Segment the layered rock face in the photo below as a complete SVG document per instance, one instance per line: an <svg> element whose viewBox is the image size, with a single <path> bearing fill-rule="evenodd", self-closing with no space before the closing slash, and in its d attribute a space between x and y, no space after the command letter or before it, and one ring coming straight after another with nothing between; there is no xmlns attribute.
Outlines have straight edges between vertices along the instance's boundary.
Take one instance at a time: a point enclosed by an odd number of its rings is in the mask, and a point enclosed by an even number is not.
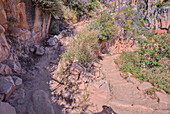
<svg viewBox="0 0 170 114"><path fill-rule="evenodd" d="M117 9L121 9L122 7L126 6L126 4L130 2L132 4L130 5L134 7L134 10L138 10L136 9L141 7L139 5L143 4L145 6L145 10L147 10L143 13L144 14L142 15L147 17L147 21L146 28L151 30L155 29L156 32L167 32L168 28L170 25L170 6L165 6L158 8L155 6L152 5L159 2L167 1L165 0L137 0L138 1L134 0L116 0L114 4L117 6Z"/></svg>
<svg viewBox="0 0 170 114"><path fill-rule="evenodd" d="M30 44L36 43L44 37L46 37L48 33L49 25L50 21L50 17L47 15L42 13L39 9L39 8L33 6L31 0L0 0L0 62L1 62L7 58L10 52L10 46L7 42L8 37L12 38L12 40L13 40L20 44L24 44L25 46L25 43L29 45Z"/></svg>

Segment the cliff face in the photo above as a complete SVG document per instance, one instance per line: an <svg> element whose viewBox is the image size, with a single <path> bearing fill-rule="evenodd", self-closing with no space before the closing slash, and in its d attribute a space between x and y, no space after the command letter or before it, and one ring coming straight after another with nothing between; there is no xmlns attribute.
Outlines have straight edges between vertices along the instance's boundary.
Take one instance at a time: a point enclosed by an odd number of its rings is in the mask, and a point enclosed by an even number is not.
<svg viewBox="0 0 170 114"><path fill-rule="evenodd" d="M140 6L142 3L144 6L145 11L143 11L143 16L146 16L147 21L146 25L145 23L147 29L151 30L155 29L156 32L167 32L168 28L170 25L170 6L165 6L158 8L155 6L152 5L159 2L167 1L165 0L116 0L114 4L116 5L117 10L121 9L122 7L126 6L126 4L130 2L131 3L131 7L132 5L135 11L136 10L141 7Z"/></svg>
<svg viewBox="0 0 170 114"><path fill-rule="evenodd" d="M39 8L33 6L31 2L31 0L0 0L0 62L1 62L7 58L10 52L10 47L11 43L8 42L10 41L7 41L9 37L13 40L22 45L22 44L26 45L25 44L31 45L30 44L36 43L44 37L46 37L48 33L49 25L50 21L50 17L47 15L42 13L39 9Z"/></svg>

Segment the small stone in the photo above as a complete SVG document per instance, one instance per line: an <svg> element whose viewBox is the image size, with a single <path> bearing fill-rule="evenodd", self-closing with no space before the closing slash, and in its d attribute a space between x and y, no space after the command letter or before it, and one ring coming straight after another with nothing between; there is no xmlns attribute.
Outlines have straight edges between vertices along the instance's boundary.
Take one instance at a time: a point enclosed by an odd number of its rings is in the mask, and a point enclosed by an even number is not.
<svg viewBox="0 0 170 114"><path fill-rule="evenodd" d="M74 75L79 75L83 70L83 68L79 65L78 61L77 61L73 62L73 63L70 69L70 73Z"/></svg>
<svg viewBox="0 0 170 114"><path fill-rule="evenodd" d="M47 41L47 45L51 47L56 45L56 39L55 38L51 38Z"/></svg>
<svg viewBox="0 0 170 114"><path fill-rule="evenodd" d="M39 56L43 56L45 52L44 47L42 46L36 49L36 53L35 54Z"/></svg>
<svg viewBox="0 0 170 114"><path fill-rule="evenodd" d="M130 77L126 74L121 72L120 74L124 79L128 79L126 78Z"/></svg>
<svg viewBox="0 0 170 114"><path fill-rule="evenodd" d="M5 94L5 100L7 100L10 95L15 89L15 87L12 77L8 76L6 77L0 77L0 93Z"/></svg>
<svg viewBox="0 0 170 114"><path fill-rule="evenodd" d="M138 89L143 91L148 90L153 88L152 84L148 82L144 82L138 86Z"/></svg>
<svg viewBox="0 0 170 114"><path fill-rule="evenodd" d="M60 19L58 15L56 15L53 17L57 20L59 20Z"/></svg>
<svg viewBox="0 0 170 114"><path fill-rule="evenodd" d="M96 74L95 75L97 78L104 79L104 76L102 72L98 71L94 73Z"/></svg>
<svg viewBox="0 0 170 114"><path fill-rule="evenodd" d="M16 111L14 107L13 107L8 103L0 102L0 114L16 114Z"/></svg>
<svg viewBox="0 0 170 114"><path fill-rule="evenodd" d="M158 102L160 103L169 104L170 102L170 98L168 98L168 96L164 94L159 92L155 92L155 93L158 98Z"/></svg>
<svg viewBox="0 0 170 114"><path fill-rule="evenodd" d="M85 83L80 81L81 82L77 82L77 86L78 84L79 89L84 90L85 88Z"/></svg>
<svg viewBox="0 0 170 114"><path fill-rule="evenodd" d="M97 68L101 68L103 66L100 64L95 62L94 61L93 66Z"/></svg>
<svg viewBox="0 0 170 114"><path fill-rule="evenodd" d="M21 64L17 61L15 62L13 62L13 71L19 73L21 70Z"/></svg>
<svg viewBox="0 0 170 114"><path fill-rule="evenodd" d="M12 70L11 69L8 65L2 64L0 64L0 75L11 75L12 74Z"/></svg>
<svg viewBox="0 0 170 114"><path fill-rule="evenodd" d="M132 74L128 72L128 76L132 76Z"/></svg>
<svg viewBox="0 0 170 114"><path fill-rule="evenodd" d="M35 52L35 48L32 47L28 50L30 50L30 52L34 53Z"/></svg>
<svg viewBox="0 0 170 114"><path fill-rule="evenodd" d="M102 106L103 110L101 112L95 113L98 114L116 114L118 113L114 112L112 108L105 105Z"/></svg>
<svg viewBox="0 0 170 114"><path fill-rule="evenodd" d="M132 83L138 85L140 84L139 80L133 77L129 77L128 76L127 81Z"/></svg>
<svg viewBox="0 0 170 114"><path fill-rule="evenodd" d="M11 77L13 78L15 85L17 88L21 87L22 83L23 83L22 79L16 76Z"/></svg>
<svg viewBox="0 0 170 114"><path fill-rule="evenodd" d="M86 83L90 82L93 78L94 77L96 77L91 74L86 72L82 72L80 75L80 79L84 82Z"/></svg>

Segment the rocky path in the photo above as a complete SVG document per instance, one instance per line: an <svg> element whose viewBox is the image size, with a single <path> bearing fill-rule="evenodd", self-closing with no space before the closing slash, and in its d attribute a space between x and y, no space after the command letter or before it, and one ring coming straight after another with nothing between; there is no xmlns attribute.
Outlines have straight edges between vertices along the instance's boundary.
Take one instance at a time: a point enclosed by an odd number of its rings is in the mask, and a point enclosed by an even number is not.
<svg viewBox="0 0 170 114"><path fill-rule="evenodd" d="M101 60L102 67L103 68L101 68L104 74L105 75L109 85L111 93L111 97L109 101L106 103L105 103L106 105L111 107L116 113L121 114L170 114L170 104L158 103L156 99L151 99L148 95L144 94L144 92L138 90L137 87L139 85L128 82L120 76L120 72L117 66L114 62L114 58L118 57L116 56L118 55L115 55L111 56L105 56L103 60L102 62Z"/></svg>

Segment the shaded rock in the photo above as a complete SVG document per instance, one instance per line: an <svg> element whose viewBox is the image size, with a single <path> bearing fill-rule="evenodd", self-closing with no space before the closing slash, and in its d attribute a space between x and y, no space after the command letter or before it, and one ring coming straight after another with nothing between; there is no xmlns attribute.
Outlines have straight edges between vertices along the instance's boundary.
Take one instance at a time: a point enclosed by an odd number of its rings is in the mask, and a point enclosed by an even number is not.
<svg viewBox="0 0 170 114"><path fill-rule="evenodd" d="M139 80L133 77L128 77L127 80L128 82L138 85L140 84Z"/></svg>
<svg viewBox="0 0 170 114"><path fill-rule="evenodd" d="M2 64L0 64L0 74L3 75L11 75L12 74L12 70L11 69L8 65Z"/></svg>
<svg viewBox="0 0 170 114"><path fill-rule="evenodd" d="M5 94L5 100L7 100L10 95L15 89L15 87L12 77L8 76L6 77L0 77L0 93Z"/></svg>
<svg viewBox="0 0 170 114"><path fill-rule="evenodd" d="M105 105L101 107L104 109L102 111L97 113L92 113L95 114L116 114L118 113L114 112L112 108Z"/></svg>
<svg viewBox="0 0 170 114"><path fill-rule="evenodd" d="M96 73L95 71L95 75L97 78L104 79L104 76L102 72L101 71L97 71Z"/></svg>
<svg viewBox="0 0 170 114"><path fill-rule="evenodd" d="M74 75L79 75L83 70L83 69L78 62L79 61L75 61L75 63L74 61L70 69L70 73Z"/></svg>
<svg viewBox="0 0 170 114"><path fill-rule="evenodd" d="M22 79L16 76L11 77L13 78L14 82L14 83L16 87L17 88L21 87L22 83L23 83Z"/></svg>
<svg viewBox="0 0 170 114"><path fill-rule="evenodd" d="M153 87L151 83L147 82L144 82L138 86L139 91L140 90L145 90L143 91L150 89L154 88Z"/></svg>
<svg viewBox="0 0 170 114"><path fill-rule="evenodd" d="M95 76L87 72L83 72L80 74L80 78L83 82L87 83L91 81L92 81L92 80Z"/></svg>
<svg viewBox="0 0 170 114"><path fill-rule="evenodd" d="M14 61L16 62L13 62L13 71L19 73L21 70L21 65L18 61Z"/></svg>
<svg viewBox="0 0 170 114"><path fill-rule="evenodd" d="M170 97L168 97L168 96L164 94L159 92L155 92L155 93L158 98L158 102L160 103L169 104L170 102Z"/></svg>
<svg viewBox="0 0 170 114"><path fill-rule="evenodd" d="M56 45L56 41L57 42L55 38L51 38L47 41L47 45L51 47Z"/></svg>
<svg viewBox="0 0 170 114"><path fill-rule="evenodd" d="M0 114L16 114L16 111L14 107L13 107L8 103L0 102Z"/></svg>
<svg viewBox="0 0 170 114"><path fill-rule="evenodd" d="M56 15L53 17L57 20L59 20L60 19L58 15Z"/></svg>
<svg viewBox="0 0 170 114"><path fill-rule="evenodd" d="M43 56L45 52L45 50L43 46L38 47L40 46L38 46L36 50L36 53L35 54L39 56Z"/></svg>
<svg viewBox="0 0 170 114"><path fill-rule="evenodd" d="M125 79L127 79L129 77L127 73L122 73L121 71L120 75Z"/></svg>
<svg viewBox="0 0 170 114"><path fill-rule="evenodd" d="M28 114L54 114L54 110L50 101L48 97L48 94L42 90L38 90L34 92L32 96L32 106L31 106L33 110L33 113L31 113L28 109Z"/></svg>
<svg viewBox="0 0 170 114"><path fill-rule="evenodd" d="M0 103L5 97L5 95L0 93Z"/></svg>
<svg viewBox="0 0 170 114"><path fill-rule="evenodd" d="M7 60L6 63L12 70L14 72L19 73L21 70L21 63L20 65L19 61L15 60Z"/></svg>
<svg viewBox="0 0 170 114"><path fill-rule="evenodd" d="M79 88L79 89L84 90L86 87L85 83L80 81L78 82L77 83L77 84Z"/></svg>
<svg viewBox="0 0 170 114"><path fill-rule="evenodd" d="M33 53L35 52L35 48L31 47L30 47L29 51Z"/></svg>

